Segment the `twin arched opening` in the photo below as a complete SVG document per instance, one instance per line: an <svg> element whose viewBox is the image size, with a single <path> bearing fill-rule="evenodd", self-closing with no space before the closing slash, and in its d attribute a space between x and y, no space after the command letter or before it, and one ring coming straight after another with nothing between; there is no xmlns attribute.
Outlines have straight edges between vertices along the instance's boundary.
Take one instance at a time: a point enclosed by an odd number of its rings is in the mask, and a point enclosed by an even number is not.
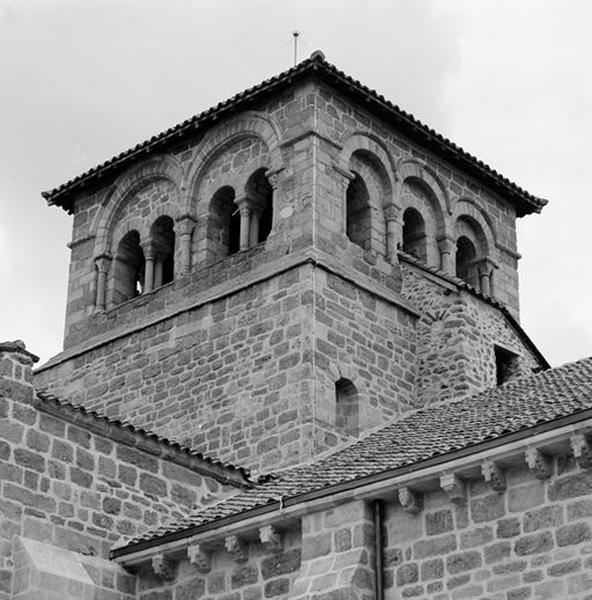
<svg viewBox="0 0 592 600"><path fill-rule="evenodd" d="M260 168L249 177L244 188L244 195L238 199L233 187L227 184L216 191L209 202L206 236L207 240L206 249L206 264L210 264L240 251L266 241L271 231L273 222L273 189L267 177L265 168Z"/></svg>
<svg viewBox="0 0 592 600"><path fill-rule="evenodd" d="M117 245L114 258L115 265L113 270L109 306L115 306L173 281L175 272L175 233L173 220L167 216L161 216L155 220L150 228L146 239L142 239L139 232L135 229L128 232L123 236Z"/></svg>

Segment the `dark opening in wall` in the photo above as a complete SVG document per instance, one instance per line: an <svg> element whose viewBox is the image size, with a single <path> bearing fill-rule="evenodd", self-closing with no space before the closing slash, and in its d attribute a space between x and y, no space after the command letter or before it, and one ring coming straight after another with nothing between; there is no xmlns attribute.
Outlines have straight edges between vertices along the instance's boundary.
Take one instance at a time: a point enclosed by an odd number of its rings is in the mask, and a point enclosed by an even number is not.
<svg viewBox="0 0 592 600"><path fill-rule="evenodd" d="M494 349L496 368L496 381L497 385L501 385L514 378L519 375L519 357L514 353L501 347L495 346Z"/></svg>
<svg viewBox="0 0 592 600"><path fill-rule="evenodd" d="M427 260L427 243L425 226L425 222L421 214L415 208L407 208L403 215L403 251L425 261Z"/></svg>
<svg viewBox="0 0 592 600"><path fill-rule="evenodd" d="M336 415L335 424L337 430L356 437L359 433L359 405L357 388L349 379L341 378L335 384Z"/></svg>
<svg viewBox="0 0 592 600"><path fill-rule="evenodd" d="M119 304L143 293L144 287L145 260L143 251L140 245L140 238L137 231L129 231L118 244L115 265L113 295L113 304Z"/></svg>
<svg viewBox="0 0 592 600"><path fill-rule="evenodd" d="M235 193L232 187L224 186L215 193L210 203L207 230L207 262L211 263L238 252L240 245L240 214L234 201Z"/></svg>
<svg viewBox="0 0 592 600"><path fill-rule="evenodd" d="M369 194L365 183L359 175L356 173L354 178L349 184L346 193L346 235L352 242L365 249L371 249L371 214Z"/></svg>
<svg viewBox="0 0 592 600"><path fill-rule="evenodd" d="M477 255L475 246L471 240L464 236L460 236L457 241L456 256L456 275L477 289L479 289L477 269L476 270L475 262Z"/></svg>
<svg viewBox="0 0 592 600"><path fill-rule="evenodd" d="M246 191L248 198L252 201L253 209L253 213L252 220L258 219L258 226L255 230L254 239L250 239L250 246L266 241L271 231L273 222L273 189L268 179L265 174L266 168L261 168L251 175L246 186Z"/></svg>
<svg viewBox="0 0 592 600"><path fill-rule="evenodd" d="M151 241L153 242L155 251L154 281L153 288L159 287L172 281L174 277L174 261L175 239L174 224L172 219L166 215L157 219L153 225L150 232Z"/></svg>

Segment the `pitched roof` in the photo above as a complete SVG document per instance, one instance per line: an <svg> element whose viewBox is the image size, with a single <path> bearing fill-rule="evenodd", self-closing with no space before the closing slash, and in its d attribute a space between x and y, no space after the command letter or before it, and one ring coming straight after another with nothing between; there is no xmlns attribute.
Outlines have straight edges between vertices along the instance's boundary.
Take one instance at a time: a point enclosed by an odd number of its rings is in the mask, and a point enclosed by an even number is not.
<svg viewBox="0 0 592 600"><path fill-rule="evenodd" d="M87 186L94 185L99 179L104 183L106 176L114 177L133 163L153 152L160 152L188 137L205 130L234 113L250 108L257 102L292 85L295 81L314 76L358 102L363 102L366 109L394 126L401 132L499 193L514 205L518 216L540 211L548 201L534 196L458 146L360 82L347 75L326 61L322 52L316 51L311 56L294 67L238 94L195 116L145 141L57 187L42 194L50 205L57 205L72 213L75 194Z"/></svg>
<svg viewBox="0 0 592 600"><path fill-rule="evenodd" d="M127 445L148 452L152 455L174 462L203 475L209 476L224 484L243 488L253 486L249 477L249 470L205 455L197 451L161 436L151 431L136 427L130 423L105 416L95 411L90 411L81 406L61 400L49 392L41 390L37 392L34 402L38 409L68 421L74 424Z"/></svg>
<svg viewBox="0 0 592 600"><path fill-rule="evenodd" d="M318 490L326 490L329 494L332 488L348 482L360 482L379 473L390 472L437 457L445 457L457 451L473 447L478 450L480 444L544 424L552 426L554 421L592 408L592 358L586 358L579 361L523 378L460 400L439 405L426 407L400 419L358 441L319 460L260 479L260 484L254 488L228 498L179 520L142 534L131 540L128 545L112 550L115 558L153 545L196 534L203 528L214 523L221 526L224 519L240 516L247 519L255 510L267 507L275 510L278 504Z"/></svg>

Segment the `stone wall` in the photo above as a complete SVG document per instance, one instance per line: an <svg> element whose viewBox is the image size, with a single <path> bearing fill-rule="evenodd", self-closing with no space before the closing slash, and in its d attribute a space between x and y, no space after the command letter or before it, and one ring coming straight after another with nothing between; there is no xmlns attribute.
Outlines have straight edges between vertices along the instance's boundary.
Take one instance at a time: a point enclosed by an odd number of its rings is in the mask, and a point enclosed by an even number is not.
<svg viewBox="0 0 592 600"><path fill-rule="evenodd" d="M372 204L372 212L385 214L374 217L384 232L388 226L385 220L394 219L397 241L401 244L402 213L408 206L418 209L426 222L428 264L437 268L441 267L439 245L449 240L452 248L458 236L460 225L470 224L479 246L478 253L491 259L496 265L493 276L495 297L517 315L519 310L516 230L515 225L516 211L509 202L486 189L461 171L407 139L386 123L321 83L316 93L317 131L325 138L318 146L319 199L317 206L316 221L319 225L318 235L338 244L343 235L344 211L344 198L351 171L355 171L358 157L363 156L375 176L366 179L381 179L381 185ZM389 249L383 243L375 254L389 255ZM390 205L397 207L392 216L387 215ZM448 270L454 275L454 255Z"/></svg>
<svg viewBox="0 0 592 600"><path fill-rule="evenodd" d="M466 502L454 506L442 491L424 495L424 509L416 517L404 512L400 506L388 504L385 525L387 536L385 552L385 600L408 598L450 600L486 597L491 600L554 599L564 598L577 599L589 598L592 590L592 562L589 557L592 550L592 479L590 470L580 470L569 456L557 461L554 475L547 481L537 480L526 468L509 470L506 474L508 489L503 493L497 493L481 480L471 481Z"/></svg>
<svg viewBox="0 0 592 600"><path fill-rule="evenodd" d="M422 315L417 326L417 358L418 364L417 405L454 398L481 391L496 385L496 369L495 348L499 347L514 353L517 358L517 368L513 376L532 374L533 370L541 367L538 359L499 309L477 296L459 288L448 280L402 260L403 296L419 309Z"/></svg>
<svg viewBox="0 0 592 600"><path fill-rule="evenodd" d="M118 416L180 441L195 449L253 469L264 470L293 464L335 445L339 440L350 439L336 428L335 384L342 376L352 381L359 391L359 431L367 430L408 409L413 404L415 373L415 315L400 306L398 296L382 297L343 278L305 262L278 275L279 267L264 265L268 278L238 290L235 282L226 282L225 290L212 301L106 343L36 374L36 385L51 388L55 394L107 415ZM122 314L123 330L127 319Z"/></svg>
<svg viewBox="0 0 592 600"><path fill-rule="evenodd" d="M199 598L204 597L213 600L261 600L266 599L283 600L291 597L290 593L300 570L301 560L301 533L296 529L282 533L281 547L275 550L267 548L258 541L243 541L240 554L233 554L218 548L208 552L209 570L205 572L185 559L175 564L171 580L167 581L156 575L150 567L141 569L137 574L137 600L163 600Z"/></svg>
<svg viewBox="0 0 592 600"><path fill-rule="evenodd" d="M414 492L414 504L405 503L405 508L388 493L376 501L350 500L329 507L315 508L311 503L300 519L301 530L292 523L290 530L274 530L274 548L263 546L252 531L224 538L224 529L220 529L219 537L198 545L205 560L191 562L186 558L194 552L191 547L171 563L168 579L159 578L147 564L137 572L140 600L164 600L193 597L245 599L290 598L323 600L376 598L376 585L381 585L385 600L458 600L478 598L493 600L560 599L586 600L592 592L592 471L577 465L572 455L561 455L549 463L550 469L541 480L527 468L516 463L502 474L507 488L496 491L481 478L467 480L464 496L457 495L453 502L445 492L430 487L421 494ZM381 515L381 568L376 576L377 515Z"/></svg>
<svg viewBox="0 0 592 600"><path fill-rule="evenodd" d="M0 599L10 598L13 540L18 536L42 542L81 554L107 558L112 544L174 518L179 518L197 506L209 503L237 489L230 476L226 482L222 466L217 477L208 474L207 464L196 470L195 463L201 461L169 445L135 431L83 412L73 407L35 396L31 382L31 360L27 352L17 347L15 351L0 350L0 475L1 495L0 508L2 519L0 530Z"/></svg>

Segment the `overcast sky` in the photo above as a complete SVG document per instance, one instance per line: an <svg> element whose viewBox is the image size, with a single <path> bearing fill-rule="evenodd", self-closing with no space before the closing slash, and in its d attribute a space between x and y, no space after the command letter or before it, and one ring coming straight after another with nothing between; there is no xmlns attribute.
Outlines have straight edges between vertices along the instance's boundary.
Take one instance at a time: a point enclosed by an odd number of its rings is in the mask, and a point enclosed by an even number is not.
<svg viewBox="0 0 592 600"><path fill-rule="evenodd" d="M433 0L333 0L177 0L0 0L0 341L20 338L44 361L61 349L72 217L42 201L40 191L55 186L143 140L292 65L291 31L301 30L300 59L321 48L330 62L379 92L531 192L551 200L544 213L519 220L519 236L522 325L553 366L592 354L592 301L591 252L592 201L592 2L585 0Z"/></svg>

